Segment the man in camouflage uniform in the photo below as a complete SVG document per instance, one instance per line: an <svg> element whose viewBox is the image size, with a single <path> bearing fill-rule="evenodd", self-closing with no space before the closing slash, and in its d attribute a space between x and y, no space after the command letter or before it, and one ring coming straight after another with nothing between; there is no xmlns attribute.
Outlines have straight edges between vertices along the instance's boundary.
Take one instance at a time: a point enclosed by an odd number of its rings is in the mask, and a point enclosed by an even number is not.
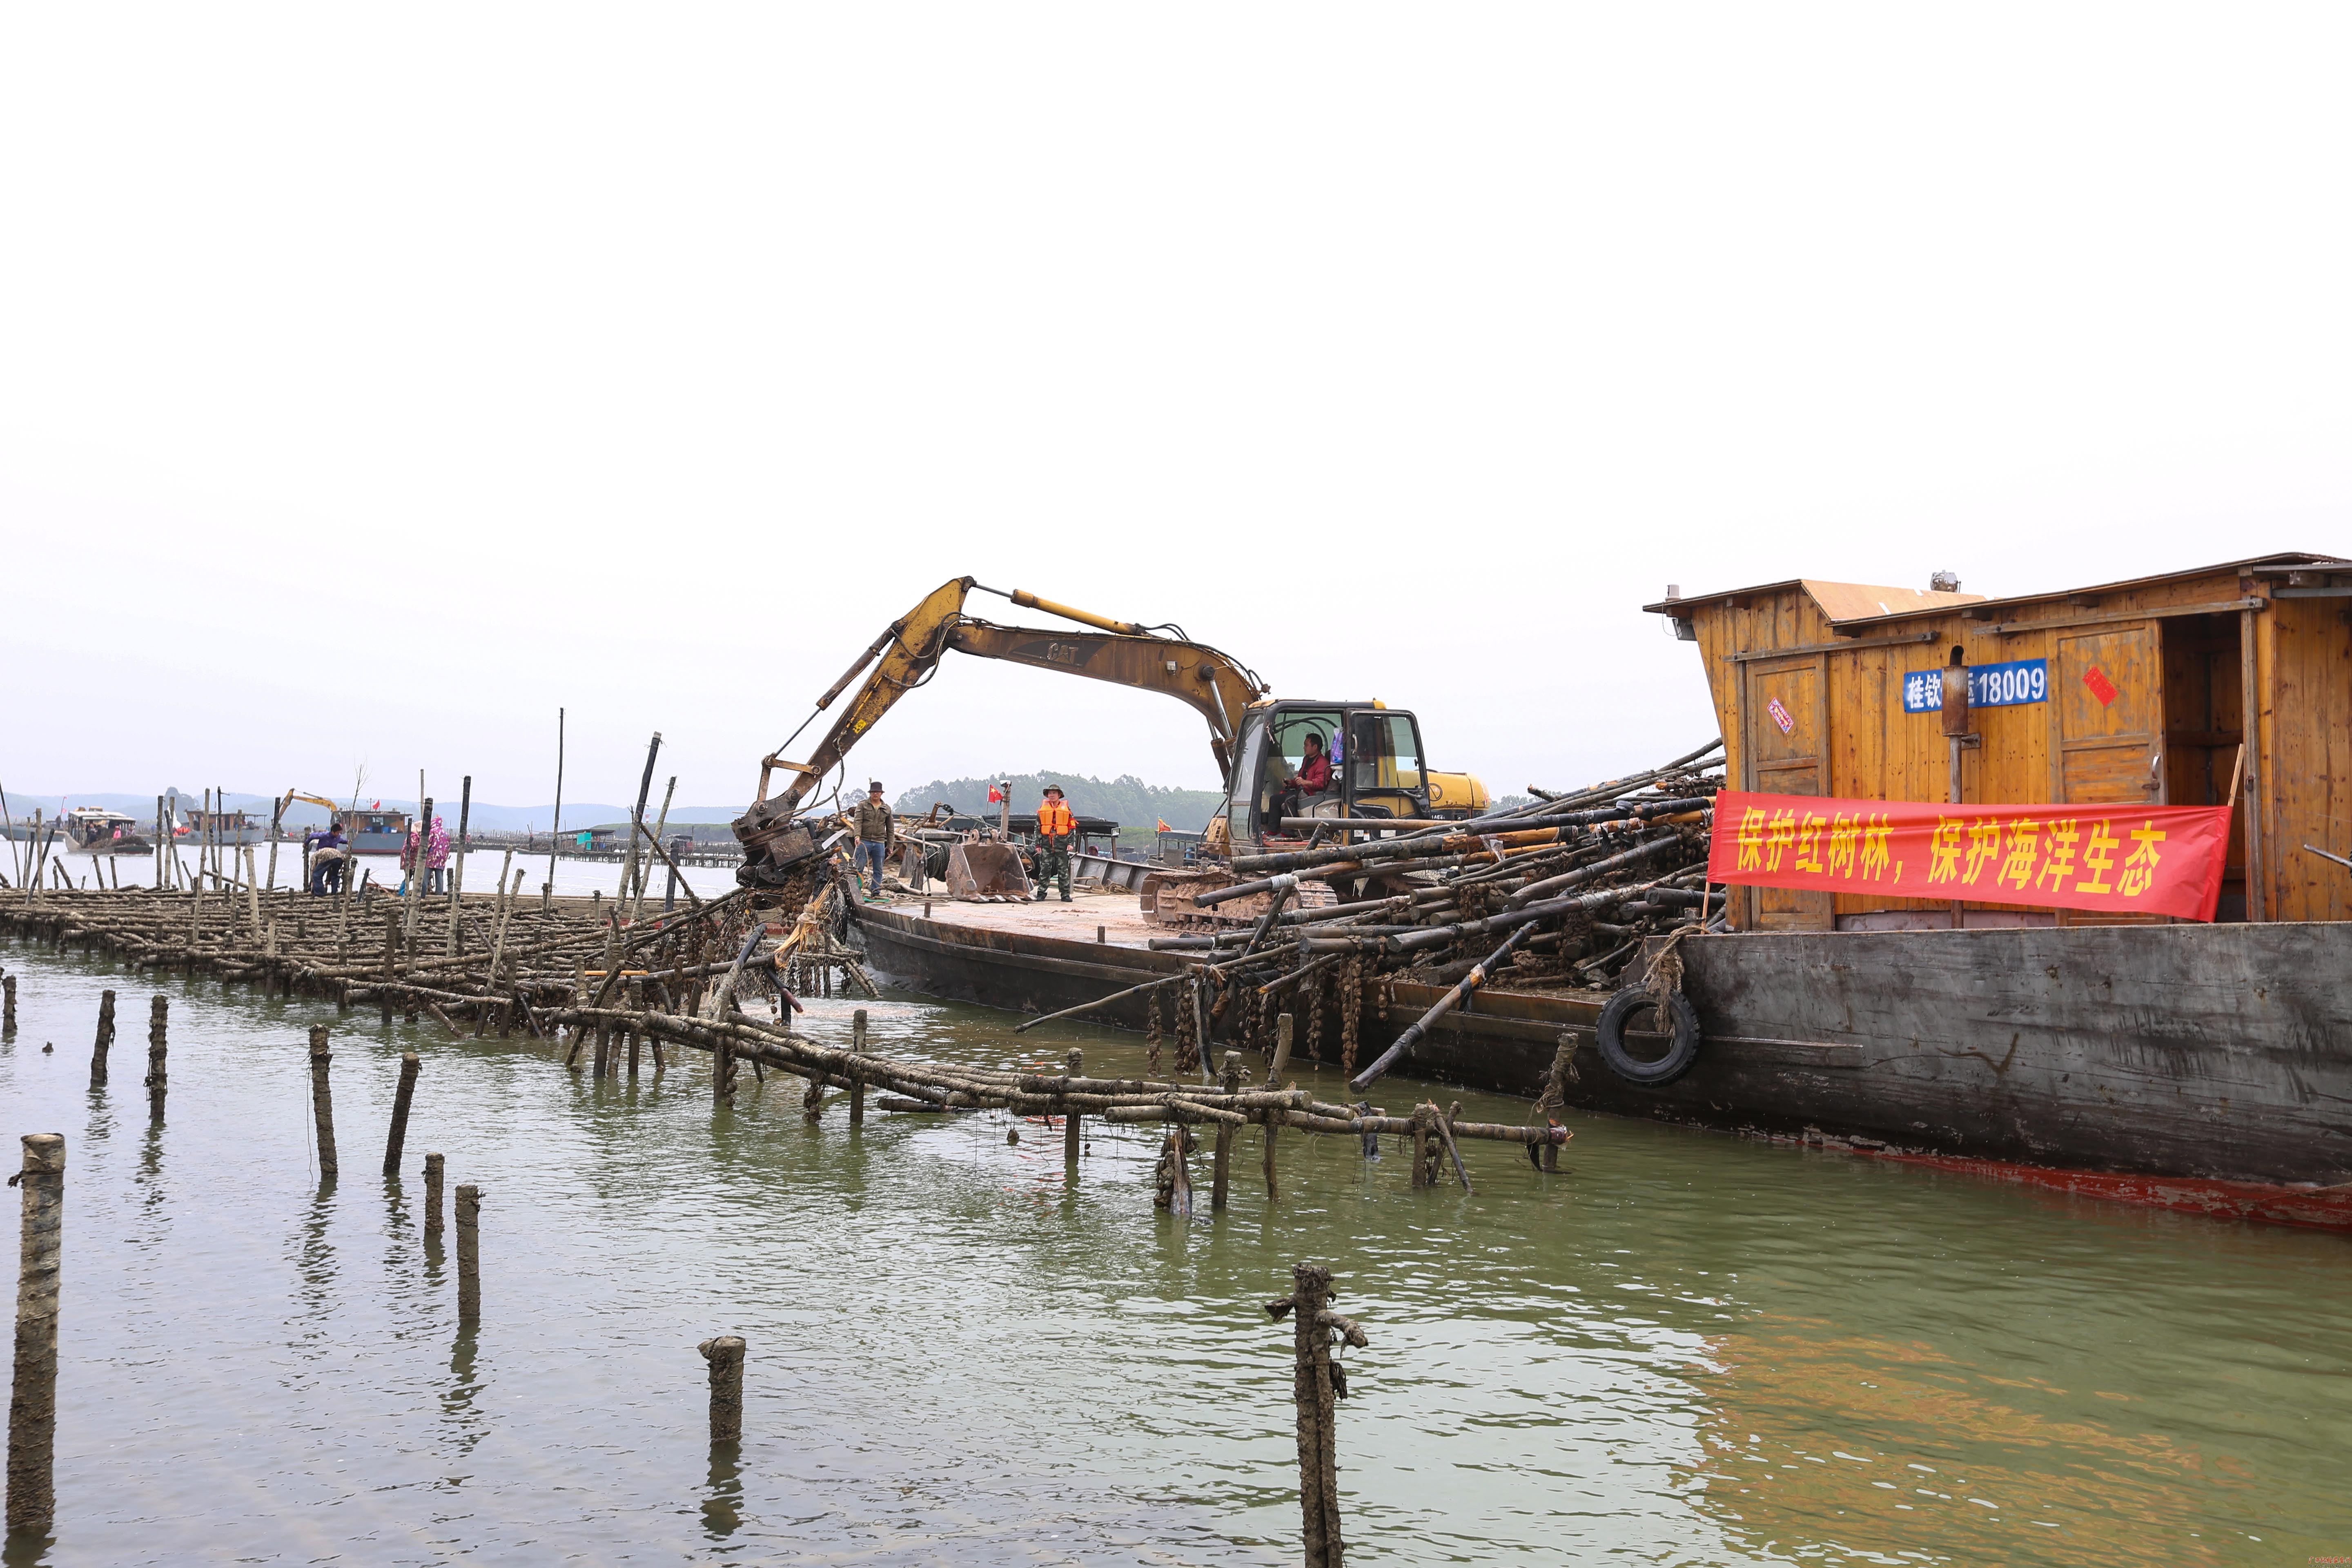
<svg viewBox="0 0 2352 1568"><path fill-rule="evenodd" d="M1038 863L1036 900L1045 899L1047 884L1058 878L1061 901L1072 901L1070 852L1076 842L1076 817L1065 804L1061 788L1049 784L1045 787L1038 814L1037 839Z"/></svg>

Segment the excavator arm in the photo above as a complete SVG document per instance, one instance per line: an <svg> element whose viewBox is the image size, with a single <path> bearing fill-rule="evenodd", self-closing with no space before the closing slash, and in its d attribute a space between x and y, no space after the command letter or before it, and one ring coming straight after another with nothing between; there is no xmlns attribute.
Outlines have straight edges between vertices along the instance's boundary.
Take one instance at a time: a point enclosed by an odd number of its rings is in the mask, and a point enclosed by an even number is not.
<svg viewBox="0 0 2352 1568"><path fill-rule="evenodd" d="M872 671L804 762L791 762L773 752L762 759L758 800L766 801L772 773L781 769L793 775L781 800L793 808L819 786L857 742L905 693L927 682L949 649L1171 695L1192 706L1206 719L1221 778L1227 776L1244 708L1265 689L1255 675L1218 650L1138 625L1099 616L1017 590L1008 596L1018 605L1043 610L1097 629L1087 634L999 626L965 616L961 606L977 580L967 576L948 581L884 632L815 704L823 712L872 664Z"/></svg>

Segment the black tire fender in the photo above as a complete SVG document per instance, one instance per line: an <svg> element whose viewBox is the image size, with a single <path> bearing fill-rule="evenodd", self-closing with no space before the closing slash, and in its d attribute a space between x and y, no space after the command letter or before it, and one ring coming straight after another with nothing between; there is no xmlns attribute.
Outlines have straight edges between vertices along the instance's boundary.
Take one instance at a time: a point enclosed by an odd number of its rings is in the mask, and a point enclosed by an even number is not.
<svg viewBox="0 0 2352 1568"><path fill-rule="evenodd" d="M1636 985L1617 992L1604 1006L1597 1025L1597 1046L1605 1064L1619 1077L1633 1083L1654 1087L1673 1081L1687 1071L1698 1056L1701 1030L1696 1008L1681 991L1671 991L1658 1007L1672 1018L1672 1041L1665 1056L1647 1062L1631 1057L1624 1047L1623 1034L1628 1022L1638 1012L1653 1005L1654 1000L1646 987Z"/></svg>

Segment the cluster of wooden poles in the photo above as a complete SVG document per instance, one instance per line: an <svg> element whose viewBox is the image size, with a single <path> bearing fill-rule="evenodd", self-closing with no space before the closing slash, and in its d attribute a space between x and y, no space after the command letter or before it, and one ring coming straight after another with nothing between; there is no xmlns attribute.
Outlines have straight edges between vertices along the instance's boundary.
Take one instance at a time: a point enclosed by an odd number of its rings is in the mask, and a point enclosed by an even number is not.
<svg viewBox="0 0 2352 1568"><path fill-rule="evenodd" d="M399 898L390 893L340 899L237 882L220 889L19 891L0 896L0 932L56 948L104 952L135 969L201 974L271 992L331 999L343 1008L375 1006L384 1016L431 1017L455 1035L549 1037L552 1009L624 992L657 1005L699 1009L727 977L729 995L786 967L830 994L835 977L875 994L855 954L829 939L829 909L811 908L776 952L728 957L746 933L756 946L768 921L740 893L625 924L621 900L526 899L502 870L499 893L465 900Z"/></svg>
<svg viewBox="0 0 2352 1568"><path fill-rule="evenodd" d="M8 1183L22 1189L24 1205L8 1425L5 1521L8 1533L47 1533L56 1515L53 1468L67 1147L62 1133L22 1134L23 1165ZM481 1316L479 1221L482 1188L467 1183L454 1192L460 1331L473 1329ZM332 1184L340 1171L333 1113L328 1027L320 1024L310 1028L309 1062L319 1171L322 1183ZM152 1121L163 1123L168 1104L169 996L152 997L145 1079ZM382 1168L388 1178L398 1174L422 1061L411 1051L404 1055ZM90 1065L90 1088L103 1092L110 1082L110 1049L116 1037L116 992L102 992ZM434 1244L444 1232L445 1154L425 1154L424 1235ZM16 976L6 976L7 1016L0 1024L0 1037L14 1037Z"/></svg>
<svg viewBox="0 0 2352 1568"><path fill-rule="evenodd" d="M732 1062L738 1056L809 1079L808 1115L817 1117L825 1086L847 1088L852 1121L862 1121L866 1088L894 1091L877 1098L881 1108L923 1111L990 1108L1063 1116L1066 1155L1076 1164L1087 1112L1116 1122L1175 1121L1163 1154L1162 1206L1190 1211L1181 1193L1192 1123L1217 1127L1213 1206L1224 1206L1234 1131L1254 1121L1265 1127L1265 1170L1269 1196L1275 1194L1275 1142L1279 1127L1354 1134L1404 1133L1414 1139L1414 1185L1437 1180L1436 1140L1442 1138L1466 1188L1456 1138L1490 1138L1556 1147L1569 1136L1563 1130L1466 1123L1427 1104L1404 1120L1318 1103L1305 1089L1241 1091L1237 1053L1226 1052L1223 1079L1212 1093L1189 1085L1084 1078L1081 1053L1070 1051L1067 1074L1051 1078L898 1061L865 1050L866 1013L855 1012L852 1048L837 1052L743 1018L706 1022L627 1010L569 1007L554 1017L580 1036L616 1026L713 1050L721 1097L732 1090ZM23 1134L23 1167L9 1184L21 1188L24 1204L9 1416L5 1519L9 1533L44 1534L52 1530L66 1143L63 1133ZM1291 1295L1265 1304L1272 1318L1293 1317L1297 1446L1306 1562L1339 1565L1342 1551L1338 1506L1335 1402L1348 1394L1345 1369L1331 1354L1332 1335L1360 1348L1368 1342L1358 1325L1329 1311L1329 1271L1299 1265ZM746 1339L720 1334L696 1347L709 1364L710 1443L730 1446L741 1441ZM308 1058L320 1178L331 1184L340 1175L328 1026L310 1026ZM480 1322L480 1186L467 1184L455 1190L460 1332ZM152 996L146 1087L152 1118L160 1124L167 1109L170 998ZM423 1063L414 1051L404 1053L386 1138L383 1173L397 1177ZM89 1069L92 1089L106 1089L116 1028L116 992L102 991ZM446 1155L425 1154L424 1231L429 1242L442 1235ZM1286 1066L1291 1018L1284 1014L1271 1079ZM5 976L5 1034L15 1034L16 976Z"/></svg>

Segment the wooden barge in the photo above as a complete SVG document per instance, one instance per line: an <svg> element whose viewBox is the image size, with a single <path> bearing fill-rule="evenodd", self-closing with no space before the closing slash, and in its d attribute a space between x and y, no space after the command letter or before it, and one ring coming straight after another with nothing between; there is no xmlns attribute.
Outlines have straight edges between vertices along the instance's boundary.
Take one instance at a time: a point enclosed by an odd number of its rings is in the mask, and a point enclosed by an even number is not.
<svg viewBox="0 0 2352 1568"><path fill-rule="evenodd" d="M1569 1102L1580 1108L1750 1133L2214 1215L2352 1230L2352 870L2321 854L2352 852L2352 813L2334 795L2352 788L2352 561L2295 553L2012 600L1800 580L1654 605L1703 656L1736 786L1780 794L1926 801L2205 804L2238 804L2221 919L2211 925L1979 902L1734 889L1727 931L1681 943L1685 990L1700 1013L1704 1043L1693 1069L1662 1088L1612 1076L1593 1042L1602 994L1488 988L1438 1025L1410 1058L1410 1072L1507 1093L1537 1094L1563 1034L1576 1045ZM1140 925L1118 936L1082 902L1076 931L1058 931L1037 911L866 906L856 912L873 966L914 989L1019 1011L1051 1012L1181 970L1183 956L1147 951ZM1950 742L1920 688L1957 650L1986 688L1970 741ZM1439 998L1439 988L1397 981L1360 1010L1363 1050L1377 1050ZM1132 1028L1143 1022L1137 1002L1097 1015Z"/></svg>

